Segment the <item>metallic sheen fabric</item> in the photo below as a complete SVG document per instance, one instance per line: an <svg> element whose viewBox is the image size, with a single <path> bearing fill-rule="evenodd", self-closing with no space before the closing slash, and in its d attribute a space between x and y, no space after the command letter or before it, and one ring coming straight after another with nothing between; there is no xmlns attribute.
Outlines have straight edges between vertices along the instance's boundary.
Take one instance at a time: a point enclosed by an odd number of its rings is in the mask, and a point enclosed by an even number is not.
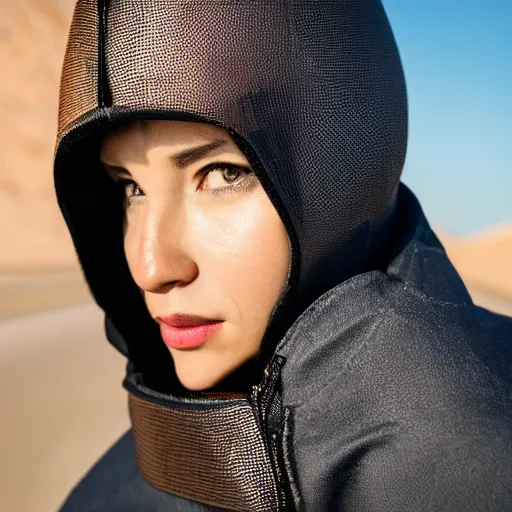
<svg viewBox="0 0 512 512"><path fill-rule="evenodd" d="M78 0L65 59L56 164L59 172L74 165L64 159L77 149L74 142L120 121L141 118L191 119L217 124L233 131L284 222L293 247L290 285L279 311L291 308L276 338L317 298L336 284L376 265L377 256L387 242L406 150L407 130L407 99L401 62L384 9L379 0L339 1L298 0L278 2L266 0L223 1L215 0L116 0L97 2ZM81 201L61 183L56 186L61 203ZM92 156L81 155L92 181L97 163ZM110 293L95 281L91 276L92 293ZM85 241L87 228L75 226L76 236ZM107 6L104 21L99 22L99 4ZM275 346L276 340L266 337L263 346ZM108 102L94 101L94 97L108 95ZM70 222L75 214L63 204ZM119 266L119 261L104 261L107 266ZM135 300L132 293L127 295L126 302Z"/></svg>
<svg viewBox="0 0 512 512"><path fill-rule="evenodd" d="M209 406L196 406L178 401L174 404L161 405L148 401L129 393L129 408L137 457L138 466L144 479L159 489L176 495L197 500L210 505L231 510L266 512L279 509L278 493L269 457L265 448L253 409L247 400L222 400Z"/></svg>
<svg viewBox="0 0 512 512"><path fill-rule="evenodd" d="M60 95L58 139L67 131L78 118L98 107L98 37L99 25L97 0L82 0L76 5L70 30L61 80L61 88Z"/></svg>

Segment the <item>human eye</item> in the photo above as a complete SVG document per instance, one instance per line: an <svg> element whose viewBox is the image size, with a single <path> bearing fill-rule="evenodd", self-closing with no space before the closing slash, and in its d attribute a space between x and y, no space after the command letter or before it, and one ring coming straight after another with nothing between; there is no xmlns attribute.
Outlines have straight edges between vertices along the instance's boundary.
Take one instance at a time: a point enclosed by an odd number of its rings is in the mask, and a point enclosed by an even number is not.
<svg viewBox="0 0 512 512"><path fill-rule="evenodd" d="M116 181L123 194L124 199L127 203L127 205L131 205L137 198L144 196L142 190L138 184L133 180L124 178L120 178L116 180Z"/></svg>
<svg viewBox="0 0 512 512"><path fill-rule="evenodd" d="M209 193L218 194L229 192L242 191L247 190L255 184L256 177L253 170L246 166L224 163L214 163L208 165L200 171L204 178L200 186L201 191L207 189ZM207 182L207 188L205 185Z"/></svg>

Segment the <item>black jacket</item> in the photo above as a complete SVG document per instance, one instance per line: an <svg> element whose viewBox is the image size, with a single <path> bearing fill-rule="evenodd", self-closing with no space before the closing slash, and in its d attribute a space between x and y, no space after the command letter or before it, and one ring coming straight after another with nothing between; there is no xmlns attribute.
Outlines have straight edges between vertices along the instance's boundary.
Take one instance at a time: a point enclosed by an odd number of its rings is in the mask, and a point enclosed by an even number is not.
<svg viewBox="0 0 512 512"><path fill-rule="evenodd" d="M128 360L125 388L128 392L132 429L105 455L70 495L62 510L101 512L233 509L253 511L283 510L330 511L512 511L512 320L476 307L426 220L414 195L400 182L407 137L406 91L399 56L382 6L378 0L292 1L270 3L266 0L142 2L78 0L64 64L55 165L55 190L93 296L105 313L107 338ZM98 160L99 141L112 126L138 119L179 119L213 123L228 129L254 169L286 226L292 249L291 271L287 285L271 316L249 388L214 398L187 393L178 382L170 357L130 275L123 252L120 200ZM94 186L95 202L83 193Z"/></svg>

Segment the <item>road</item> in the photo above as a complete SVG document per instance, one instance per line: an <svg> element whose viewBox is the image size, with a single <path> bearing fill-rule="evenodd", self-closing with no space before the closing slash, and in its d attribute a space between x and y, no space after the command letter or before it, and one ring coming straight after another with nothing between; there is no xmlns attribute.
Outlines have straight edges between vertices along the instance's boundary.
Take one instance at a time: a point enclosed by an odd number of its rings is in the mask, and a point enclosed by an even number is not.
<svg viewBox="0 0 512 512"><path fill-rule="evenodd" d="M84 301L90 298L90 293L79 269L75 268L66 269L56 269L52 271L39 271L16 273L0 272L0 320L45 310L56 309L63 306Z"/></svg>
<svg viewBox="0 0 512 512"><path fill-rule="evenodd" d="M0 402L2 406L2 419L0 423L0 452L3 458L0 473L0 493L3 510L11 512L55 512L68 492L91 465L129 426L125 393L120 384L124 376L125 359L106 342L103 331L103 313L89 301L78 305L6 319L0 322Z"/></svg>

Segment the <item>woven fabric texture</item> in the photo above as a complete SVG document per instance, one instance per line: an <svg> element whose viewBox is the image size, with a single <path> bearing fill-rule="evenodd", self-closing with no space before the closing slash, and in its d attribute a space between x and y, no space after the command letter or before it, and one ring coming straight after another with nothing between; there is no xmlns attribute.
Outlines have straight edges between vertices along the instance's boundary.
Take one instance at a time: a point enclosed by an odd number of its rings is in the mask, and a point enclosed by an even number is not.
<svg viewBox="0 0 512 512"><path fill-rule="evenodd" d="M58 125L58 140L78 118L98 107L98 9L96 0L83 0L76 4L66 50L62 73Z"/></svg>
<svg viewBox="0 0 512 512"><path fill-rule="evenodd" d="M221 508L240 511L262 511L279 510L276 485L272 477L272 468L250 403L241 404L238 400L234 405L222 405L215 407L201 408L157 405L129 393L129 408L139 469L144 479L159 489Z"/></svg>

